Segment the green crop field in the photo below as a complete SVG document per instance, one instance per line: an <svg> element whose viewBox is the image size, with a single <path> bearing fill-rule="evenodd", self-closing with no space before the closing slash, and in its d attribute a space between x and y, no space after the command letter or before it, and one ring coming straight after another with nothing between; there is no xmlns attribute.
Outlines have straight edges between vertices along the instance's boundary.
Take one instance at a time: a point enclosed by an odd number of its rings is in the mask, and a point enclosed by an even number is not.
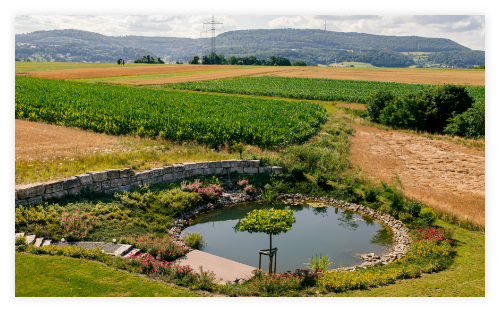
<svg viewBox="0 0 500 312"><path fill-rule="evenodd" d="M69 69L92 68L100 68L117 67L121 68L125 66L129 67L140 66L169 66L164 64L143 64L145 63L137 64L129 64L119 65L115 63L89 63L67 62L15 62L15 73L22 72L44 71L55 70Z"/></svg>
<svg viewBox="0 0 500 312"><path fill-rule="evenodd" d="M117 135L128 134L153 137L161 137L178 141L191 140L212 145L219 145L225 142L235 141L265 147L282 146L303 142L313 135L326 120L327 112L321 105L308 102L296 102L258 99L184 92L146 89L122 86L115 86L68 81L62 81L25 77L16 77L15 108L16 118L23 118L36 121L37 120Z"/></svg>
<svg viewBox="0 0 500 312"><path fill-rule="evenodd" d="M400 96L416 92L430 87L432 85L368 81L327 79L282 77L265 77L243 77L234 79L195 81L168 85L167 88L210 92L256 95L272 96L313 100L336 101L344 101L362 103L366 103L367 97L377 89L384 89L391 90L396 96ZM469 86L467 89L475 101L484 101L485 86Z"/></svg>

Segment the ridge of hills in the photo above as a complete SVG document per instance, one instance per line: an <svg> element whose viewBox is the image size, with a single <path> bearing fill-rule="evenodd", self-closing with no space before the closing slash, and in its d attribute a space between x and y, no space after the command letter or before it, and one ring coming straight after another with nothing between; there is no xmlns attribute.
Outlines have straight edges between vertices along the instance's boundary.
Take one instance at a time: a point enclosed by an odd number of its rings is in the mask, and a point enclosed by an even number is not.
<svg viewBox="0 0 500 312"><path fill-rule="evenodd" d="M267 58L271 55L287 57L292 61L303 60L309 65L331 62L337 57L342 61L359 59L360 54L366 51L375 55L381 50L386 50L398 52L427 52L432 53L441 52L451 54L460 53L468 55L472 53L475 57L484 58L484 51L474 51L449 39L412 36L393 36L375 35L360 33L348 33L309 29L256 29L230 31L219 34L216 38L217 53L222 53L227 57L231 55L240 56L254 55L258 58ZM72 56L77 51L86 50L85 55L98 54L93 56L94 60L114 61L118 58L137 58L146 54L162 58L168 61L188 61L195 55L208 55L210 47L210 38L200 38L196 39L173 37L121 36L108 36L93 32L73 29L64 30L38 31L30 33L15 35L16 51L16 56L22 59L34 55L37 51L28 51L26 46L31 45L46 47L50 46L56 48L49 51L53 54L57 50L73 50ZM53 61L54 57L44 50L39 52L39 60Z"/></svg>

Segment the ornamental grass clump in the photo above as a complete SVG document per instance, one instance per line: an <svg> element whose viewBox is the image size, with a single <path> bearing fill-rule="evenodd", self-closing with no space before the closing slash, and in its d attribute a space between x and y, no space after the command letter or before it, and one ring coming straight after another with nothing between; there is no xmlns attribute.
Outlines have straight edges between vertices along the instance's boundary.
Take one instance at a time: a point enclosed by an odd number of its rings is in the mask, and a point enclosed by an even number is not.
<svg viewBox="0 0 500 312"><path fill-rule="evenodd" d="M328 255L324 255L320 254L320 258L316 253L316 256L309 259L310 263L304 263L308 269L309 269L316 273L319 272L324 272L332 263L330 258Z"/></svg>
<svg viewBox="0 0 500 312"><path fill-rule="evenodd" d="M205 242L202 235L198 232L187 232L185 236L183 237L183 241L190 247L194 249L199 249L205 245Z"/></svg>
<svg viewBox="0 0 500 312"><path fill-rule="evenodd" d="M94 228L99 222L96 218L83 210L83 211L75 210L77 211L73 213L63 212L60 220L60 224L64 231L65 238L69 241L79 241L84 239Z"/></svg>

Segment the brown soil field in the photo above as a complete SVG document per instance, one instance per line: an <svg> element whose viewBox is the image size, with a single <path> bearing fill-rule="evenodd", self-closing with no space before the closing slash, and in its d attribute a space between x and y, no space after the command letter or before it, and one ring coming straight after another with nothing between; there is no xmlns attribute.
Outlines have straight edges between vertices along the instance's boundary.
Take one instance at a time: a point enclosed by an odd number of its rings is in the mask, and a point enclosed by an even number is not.
<svg viewBox="0 0 500 312"><path fill-rule="evenodd" d="M118 142L117 138L109 135L96 133L79 129L28 121L17 119L15 121L15 153L16 161L21 160L36 160L40 161L49 160L56 158L75 157L77 154L82 155L98 151L113 150L118 146Z"/></svg>
<svg viewBox="0 0 500 312"><path fill-rule="evenodd" d="M450 83L474 86L485 86L485 71L473 70L447 70L403 69L367 69L345 68L334 68L309 67L300 69L295 68L285 72L262 74L266 76L294 77L339 79L390 82L418 84L437 84Z"/></svg>
<svg viewBox="0 0 500 312"><path fill-rule="evenodd" d="M395 177L394 172L399 175L406 194L425 203L438 210L455 213L462 217L472 220L477 224L485 226L485 150L456 144L439 140L433 140L417 135L384 130L353 124L352 126L356 131L351 140L351 161L373 177L389 182Z"/></svg>
<svg viewBox="0 0 500 312"><path fill-rule="evenodd" d="M221 69L240 68L240 66L212 65L167 65L163 66L149 66L106 68L90 68L68 69L37 72L31 73L30 77L54 79L72 79L95 78L100 78L118 76L137 75L170 73L194 71L200 71L214 69ZM16 73L19 74L27 74L25 73Z"/></svg>
<svg viewBox="0 0 500 312"><path fill-rule="evenodd" d="M340 107L344 107L354 109L366 110L366 106L362 104L349 104L339 103L334 106Z"/></svg>
<svg viewBox="0 0 500 312"><path fill-rule="evenodd" d="M162 78L144 79L135 80L117 81L106 81L105 83L119 84L134 85L151 85L166 84L205 80L217 79L232 78L244 76L255 75L285 71L289 71L291 68L281 67L266 67L262 68L257 68L243 69L219 72L199 74L196 74L185 76Z"/></svg>

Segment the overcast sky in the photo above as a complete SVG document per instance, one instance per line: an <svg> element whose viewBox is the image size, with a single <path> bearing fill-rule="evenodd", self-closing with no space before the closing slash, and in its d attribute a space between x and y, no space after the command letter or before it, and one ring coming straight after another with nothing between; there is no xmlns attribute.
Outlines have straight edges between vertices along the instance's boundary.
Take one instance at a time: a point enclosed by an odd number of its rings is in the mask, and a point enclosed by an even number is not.
<svg viewBox="0 0 500 312"><path fill-rule="evenodd" d="M383 35L436 37L449 39L475 50L485 50L485 15L479 15L215 15L215 21L224 23L215 27L221 32L248 29L275 29L279 28L324 29L326 20L326 29L332 31L365 33ZM203 24L212 20L212 15L15 15L15 34L24 33L40 30L67 29L79 29L113 36L130 35L180 37L199 38L208 34L202 33L211 27Z"/></svg>

